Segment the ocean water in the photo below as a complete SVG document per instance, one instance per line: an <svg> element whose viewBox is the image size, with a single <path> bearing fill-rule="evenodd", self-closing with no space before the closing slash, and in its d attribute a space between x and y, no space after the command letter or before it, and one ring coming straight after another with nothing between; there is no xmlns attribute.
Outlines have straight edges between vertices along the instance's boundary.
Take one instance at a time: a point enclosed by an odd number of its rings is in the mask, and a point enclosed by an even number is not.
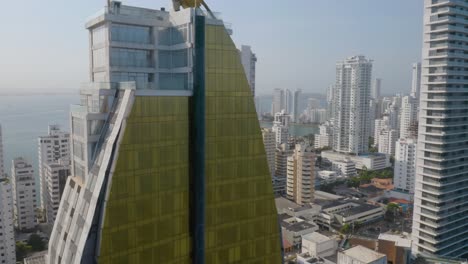
<svg viewBox="0 0 468 264"><path fill-rule="evenodd" d="M38 177L38 147L37 138L42 135L46 135L49 124L59 124L63 130L69 131L69 117L70 105L79 103L79 93L75 95L32 95L10 96L0 95L0 123L2 127L3 135L5 171L10 175L11 161L16 157L23 157L34 166L36 177Z"/></svg>
<svg viewBox="0 0 468 264"><path fill-rule="evenodd" d="M311 134L319 134L319 126L315 124L290 124L289 131L289 133L293 136L297 137L304 136ZM271 123L273 122L267 122L261 121L260 124L262 128L271 128L273 124Z"/></svg>

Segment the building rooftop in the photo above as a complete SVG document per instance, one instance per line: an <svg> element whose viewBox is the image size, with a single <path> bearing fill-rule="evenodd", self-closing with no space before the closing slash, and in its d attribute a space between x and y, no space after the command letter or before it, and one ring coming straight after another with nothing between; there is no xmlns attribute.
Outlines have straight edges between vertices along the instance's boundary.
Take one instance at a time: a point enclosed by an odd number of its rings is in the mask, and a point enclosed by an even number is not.
<svg viewBox="0 0 468 264"><path fill-rule="evenodd" d="M332 239L324 235L317 232L312 232L314 233L307 234L302 236L303 239L313 242L320 243L325 242L330 240Z"/></svg>
<svg viewBox="0 0 468 264"><path fill-rule="evenodd" d="M379 208L381 207L369 204L362 203L358 203L358 206L353 207L344 211L343 211L336 213L344 217L355 215L361 213Z"/></svg>
<svg viewBox="0 0 468 264"><path fill-rule="evenodd" d="M294 232L298 232L316 227L316 225L312 223L309 222L303 218L299 218L293 217L287 214L280 214L278 217L280 221L282 228L284 228L289 231Z"/></svg>
<svg viewBox="0 0 468 264"><path fill-rule="evenodd" d="M344 198L344 197L337 195L322 191L315 191L314 193L314 197L319 199L332 200L338 200Z"/></svg>
<svg viewBox="0 0 468 264"><path fill-rule="evenodd" d="M383 233L379 235L378 239L381 240L391 241L395 242L395 245L400 247L411 248L411 243L412 245L411 239L410 239L404 235L400 235L385 233Z"/></svg>
<svg viewBox="0 0 468 264"><path fill-rule="evenodd" d="M385 257L386 255L377 252L360 245L359 245L342 252L341 253L360 261L365 263L369 263L380 259Z"/></svg>
<svg viewBox="0 0 468 264"><path fill-rule="evenodd" d="M300 208L301 206L283 197L279 197L275 199L276 207L279 213L283 213L281 212L285 209L291 210L292 209Z"/></svg>

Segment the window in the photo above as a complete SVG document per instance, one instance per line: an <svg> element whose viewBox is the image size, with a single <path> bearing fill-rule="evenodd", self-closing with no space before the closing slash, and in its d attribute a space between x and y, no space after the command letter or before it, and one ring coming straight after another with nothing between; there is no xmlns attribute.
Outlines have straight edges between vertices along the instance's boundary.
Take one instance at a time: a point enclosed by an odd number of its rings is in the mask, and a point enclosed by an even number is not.
<svg viewBox="0 0 468 264"><path fill-rule="evenodd" d="M149 27L138 26L119 24L113 24L111 28L111 41L124 42L135 43L148 44L152 43L151 38L151 28Z"/></svg>
<svg viewBox="0 0 468 264"><path fill-rule="evenodd" d="M111 66L118 67L152 67L152 52L147 50L126 49L124 48L112 48L111 51L110 60Z"/></svg>

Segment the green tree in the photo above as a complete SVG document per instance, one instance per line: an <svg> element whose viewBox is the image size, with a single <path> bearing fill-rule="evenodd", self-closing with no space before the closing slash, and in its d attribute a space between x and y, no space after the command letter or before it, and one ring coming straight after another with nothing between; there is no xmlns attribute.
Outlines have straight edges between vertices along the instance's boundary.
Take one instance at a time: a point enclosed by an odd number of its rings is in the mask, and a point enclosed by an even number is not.
<svg viewBox="0 0 468 264"><path fill-rule="evenodd" d="M16 257L17 261L23 261L26 256L31 252L32 248L31 246L20 241L18 242L16 242Z"/></svg>
<svg viewBox="0 0 468 264"><path fill-rule="evenodd" d="M399 211L400 208L398 204L394 203L388 203L386 207L385 218L389 221L394 221L398 215Z"/></svg>
<svg viewBox="0 0 468 264"><path fill-rule="evenodd" d="M31 234L28 240L28 243L31 247L33 251L42 251L46 249L46 247L45 243L41 237L39 235L35 234Z"/></svg>
<svg viewBox="0 0 468 264"><path fill-rule="evenodd" d="M348 234L351 230L351 228L349 224L345 224L341 227L340 232L344 234Z"/></svg>

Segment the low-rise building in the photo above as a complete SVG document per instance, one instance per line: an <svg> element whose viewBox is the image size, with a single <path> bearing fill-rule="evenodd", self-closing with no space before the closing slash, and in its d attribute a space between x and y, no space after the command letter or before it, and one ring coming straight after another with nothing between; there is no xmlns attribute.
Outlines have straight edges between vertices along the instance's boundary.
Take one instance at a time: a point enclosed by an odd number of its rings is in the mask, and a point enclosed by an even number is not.
<svg viewBox="0 0 468 264"><path fill-rule="evenodd" d="M314 232L309 234L302 236L302 253L307 253L313 257L324 257L331 256L336 254L338 248L338 244L336 239L330 238L318 232Z"/></svg>
<svg viewBox="0 0 468 264"><path fill-rule="evenodd" d="M373 205L358 201L354 200L339 200L335 201L329 201L322 203L321 208L321 212L317 220L318 224L325 228L332 229L337 229L346 224L350 224L357 223L363 224L375 221L383 218L384 214L384 208L380 206Z"/></svg>
<svg viewBox="0 0 468 264"><path fill-rule="evenodd" d="M382 253L386 255L389 263L394 264L408 264L412 262L410 262L411 254L411 248L412 242L410 238L405 235L401 234L398 235L385 233L379 235L378 240L378 252Z"/></svg>
<svg viewBox="0 0 468 264"><path fill-rule="evenodd" d="M300 264L336 264L336 262L326 259L328 258L314 257L309 255L311 254L305 253L300 253L302 254L297 255L297 263Z"/></svg>
<svg viewBox="0 0 468 264"><path fill-rule="evenodd" d="M349 158L354 164L356 169L361 170L365 168L370 171L381 170L387 168L391 166L390 160L390 156L386 154L382 153L373 153L357 155L350 155L333 151L322 151L321 153L322 159L325 159L331 162L343 160Z"/></svg>
<svg viewBox="0 0 468 264"><path fill-rule="evenodd" d="M280 221L283 240L285 240L291 244L292 244L294 248L299 249L301 248L302 240L302 236L308 234L318 231L319 227L312 221L308 221L303 217L292 217L287 214L280 214L279 217Z"/></svg>
<svg viewBox="0 0 468 264"><path fill-rule="evenodd" d="M344 177L350 177L358 175L356 170L355 165L349 158L346 158L342 160L335 160L331 161L332 163L332 169L339 174Z"/></svg>
<svg viewBox="0 0 468 264"><path fill-rule="evenodd" d="M387 257L383 254L377 252L362 246L357 246L338 253L338 264L387 264Z"/></svg>

